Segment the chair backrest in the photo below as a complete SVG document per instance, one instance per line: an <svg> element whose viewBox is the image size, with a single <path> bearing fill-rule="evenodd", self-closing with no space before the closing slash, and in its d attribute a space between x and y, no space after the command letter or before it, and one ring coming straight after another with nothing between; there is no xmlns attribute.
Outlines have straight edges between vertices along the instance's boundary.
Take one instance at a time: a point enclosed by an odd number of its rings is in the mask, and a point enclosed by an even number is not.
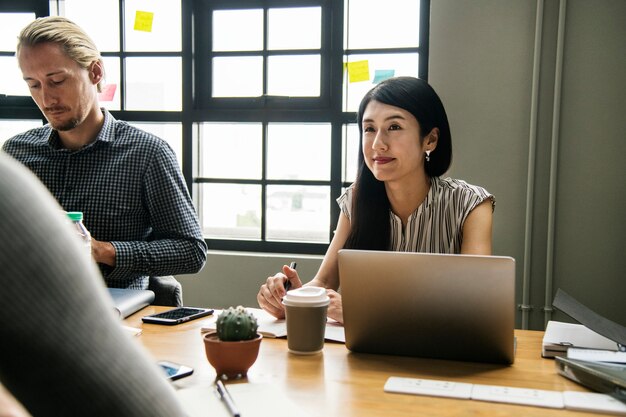
<svg viewBox="0 0 626 417"><path fill-rule="evenodd" d="M182 307L183 303L182 285L172 276L150 276L149 281L148 289L151 290L155 293L155 298L152 305Z"/></svg>

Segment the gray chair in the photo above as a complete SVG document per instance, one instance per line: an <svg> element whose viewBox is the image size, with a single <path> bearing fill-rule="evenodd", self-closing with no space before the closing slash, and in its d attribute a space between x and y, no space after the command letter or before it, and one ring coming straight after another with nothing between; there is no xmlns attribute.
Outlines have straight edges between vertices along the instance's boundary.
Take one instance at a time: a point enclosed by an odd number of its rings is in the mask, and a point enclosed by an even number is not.
<svg viewBox="0 0 626 417"><path fill-rule="evenodd" d="M152 305L164 306L181 307L183 306L183 302L182 285L172 276L151 276L149 279L148 289L155 293L155 298Z"/></svg>

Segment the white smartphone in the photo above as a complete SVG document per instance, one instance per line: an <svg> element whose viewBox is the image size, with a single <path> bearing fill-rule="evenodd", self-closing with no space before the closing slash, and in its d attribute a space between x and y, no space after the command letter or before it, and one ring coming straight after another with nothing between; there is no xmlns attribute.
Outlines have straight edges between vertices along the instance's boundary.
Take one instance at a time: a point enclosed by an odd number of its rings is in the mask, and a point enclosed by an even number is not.
<svg viewBox="0 0 626 417"><path fill-rule="evenodd" d="M175 363L167 361L157 361L158 365L164 370L167 377L171 380L176 380L190 375L193 373L193 369L190 367Z"/></svg>

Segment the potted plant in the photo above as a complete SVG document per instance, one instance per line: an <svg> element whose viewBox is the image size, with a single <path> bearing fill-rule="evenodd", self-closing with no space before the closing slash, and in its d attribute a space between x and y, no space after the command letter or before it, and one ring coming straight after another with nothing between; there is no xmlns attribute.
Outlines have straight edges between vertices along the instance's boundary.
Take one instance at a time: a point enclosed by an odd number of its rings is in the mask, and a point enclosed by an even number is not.
<svg viewBox="0 0 626 417"><path fill-rule="evenodd" d="M215 369L218 378L225 378L229 379L245 377L249 368L254 364L258 355L262 335L257 332L258 326L256 318L243 307L239 306L235 308L231 307L221 312L216 321L216 331L207 334L203 337L207 359Z"/></svg>

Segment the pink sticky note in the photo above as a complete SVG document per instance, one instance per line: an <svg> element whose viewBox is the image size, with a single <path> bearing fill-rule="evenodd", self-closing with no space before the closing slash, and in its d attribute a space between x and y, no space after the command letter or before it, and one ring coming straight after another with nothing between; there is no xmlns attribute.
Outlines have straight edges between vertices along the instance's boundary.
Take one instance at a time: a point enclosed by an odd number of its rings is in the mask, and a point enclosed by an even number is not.
<svg viewBox="0 0 626 417"><path fill-rule="evenodd" d="M105 84L98 96L100 101L113 101L117 86L116 84Z"/></svg>

